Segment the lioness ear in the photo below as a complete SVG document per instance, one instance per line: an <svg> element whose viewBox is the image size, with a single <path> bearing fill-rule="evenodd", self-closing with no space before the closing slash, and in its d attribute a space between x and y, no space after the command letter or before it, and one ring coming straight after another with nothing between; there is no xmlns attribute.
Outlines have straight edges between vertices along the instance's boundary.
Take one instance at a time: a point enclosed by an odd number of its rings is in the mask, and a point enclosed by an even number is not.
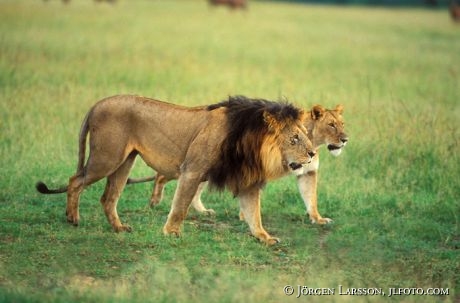
<svg viewBox="0 0 460 303"><path fill-rule="evenodd" d="M320 105L316 105L312 108L311 113L312 119L317 120L323 116L325 109Z"/></svg>
<svg viewBox="0 0 460 303"><path fill-rule="evenodd" d="M342 114L344 110L344 106L340 104L336 106L335 110L340 114Z"/></svg>
<svg viewBox="0 0 460 303"><path fill-rule="evenodd" d="M275 116L266 111L263 112L263 117L265 122L268 126L269 130L276 130L282 128L278 120L277 120Z"/></svg>

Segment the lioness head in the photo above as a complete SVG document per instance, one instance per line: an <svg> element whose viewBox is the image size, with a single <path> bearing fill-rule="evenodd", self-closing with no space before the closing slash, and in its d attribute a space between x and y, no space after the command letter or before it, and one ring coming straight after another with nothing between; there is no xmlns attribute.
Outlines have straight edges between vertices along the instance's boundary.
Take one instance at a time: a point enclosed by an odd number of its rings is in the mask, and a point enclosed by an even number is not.
<svg viewBox="0 0 460 303"><path fill-rule="evenodd" d="M338 104L334 110L326 110L320 105L315 105L311 111L311 119L315 121L315 125L311 132L310 136L314 142L314 145L326 144L328 149L332 155L337 156L341 153L342 149L348 142L348 137L344 131L344 123L342 115L343 111L343 106Z"/></svg>
<svg viewBox="0 0 460 303"><path fill-rule="evenodd" d="M286 119L281 121L267 112L264 113L264 118L269 126L270 134L267 139L271 140L271 138L277 141L277 145L281 153L282 161L289 170L294 171L300 169L304 165L310 163L315 153L313 150L313 145L308 137L307 130L303 124L307 114L300 110L298 119ZM266 158L278 162L274 156L272 155ZM272 144L263 145L267 147L273 146Z"/></svg>

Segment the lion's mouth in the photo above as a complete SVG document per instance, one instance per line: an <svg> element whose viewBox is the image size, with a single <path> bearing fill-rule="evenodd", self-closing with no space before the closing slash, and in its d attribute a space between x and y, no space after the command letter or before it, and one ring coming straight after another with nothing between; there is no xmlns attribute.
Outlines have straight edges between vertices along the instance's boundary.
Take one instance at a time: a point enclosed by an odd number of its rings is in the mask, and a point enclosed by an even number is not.
<svg viewBox="0 0 460 303"><path fill-rule="evenodd" d="M342 146L338 146L331 144L330 143L327 147L329 151L331 151L338 150L342 148Z"/></svg>
<svg viewBox="0 0 460 303"><path fill-rule="evenodd" d="M341 154L343 145L342 146L332 145L334 144L329 144L327 147L329 151L333 156L337 156Z"/></svg>
<svg viewBox="0 0 460 303"><path fill-rule="evenodd" d="M289 166L292 170L296 170L302 168L302 164L295 162L291 162L289 165Z"/></svg>

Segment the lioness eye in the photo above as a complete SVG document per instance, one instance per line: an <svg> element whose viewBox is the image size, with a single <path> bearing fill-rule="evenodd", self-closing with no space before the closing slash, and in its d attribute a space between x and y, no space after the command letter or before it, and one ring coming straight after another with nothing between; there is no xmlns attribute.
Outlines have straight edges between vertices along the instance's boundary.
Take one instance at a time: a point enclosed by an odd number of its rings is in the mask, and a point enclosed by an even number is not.
<svg viewBox="0 0 460 303"><path fill-rule="evenodd" d="M334 123L329 123L328 125L333 128L335 129L336 127Z"/></svg>

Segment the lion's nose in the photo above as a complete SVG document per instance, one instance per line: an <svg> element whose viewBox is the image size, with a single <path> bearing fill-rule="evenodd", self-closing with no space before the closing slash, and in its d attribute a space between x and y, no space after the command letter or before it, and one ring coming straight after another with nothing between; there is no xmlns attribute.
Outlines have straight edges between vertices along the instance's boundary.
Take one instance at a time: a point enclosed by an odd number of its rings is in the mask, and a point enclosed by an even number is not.
<svg viewBox="0 0 460 303"><path fill-rule="evenodd" d="M308 154L312 159L316 154L316 152L310 151L309 150Z"/></svg>
<svg viewBox="0 0 460 303"><path fill-rule="evenodd" d="M344 144L348 142L348 138L346 136L345 138L341 138L342 143L344 143Z"/></svg>

